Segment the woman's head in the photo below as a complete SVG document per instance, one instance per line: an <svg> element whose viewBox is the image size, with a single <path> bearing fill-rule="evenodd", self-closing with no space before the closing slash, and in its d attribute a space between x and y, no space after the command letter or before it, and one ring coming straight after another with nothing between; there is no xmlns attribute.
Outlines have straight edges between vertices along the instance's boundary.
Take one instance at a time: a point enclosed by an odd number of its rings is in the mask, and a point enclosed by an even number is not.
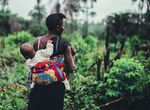
<svg viewBox="0 0 150 110"><path fill-rule="evenodd" d="M64 23L63 19L67 18L66 17L64 14L60 13L55 13L57 14L51 14L47 17L46 21L46 25L48 29L48 31L54 33L58 35L61 35L62 31L63 33L64 27Z"/></svg>

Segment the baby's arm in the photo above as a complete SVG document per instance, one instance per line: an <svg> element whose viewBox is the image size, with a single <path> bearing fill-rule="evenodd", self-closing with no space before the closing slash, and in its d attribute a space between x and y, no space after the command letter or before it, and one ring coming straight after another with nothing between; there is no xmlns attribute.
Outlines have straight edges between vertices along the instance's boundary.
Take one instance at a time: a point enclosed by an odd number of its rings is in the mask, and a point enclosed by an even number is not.
<svg viewBox="0 0 150 110"><path fill-rule="evenodd" d="M46 57L50 57L53 53L53 45L51 40L48 40L46 46L46 48L45 49L41 49L43 50L41 51L43 56Z"/></svg>

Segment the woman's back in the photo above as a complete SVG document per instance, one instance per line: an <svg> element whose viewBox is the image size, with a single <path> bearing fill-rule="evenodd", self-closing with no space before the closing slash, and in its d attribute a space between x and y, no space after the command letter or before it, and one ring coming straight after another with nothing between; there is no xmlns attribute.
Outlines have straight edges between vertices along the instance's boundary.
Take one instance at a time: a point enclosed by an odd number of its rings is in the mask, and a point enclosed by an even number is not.
<svg viewBox="0 0 150 110"><path fill-rule="evenodd" d="M55 82L49 85L43 86L45 85L35 85L35 86L31 91L29 98L29 106L28 110L63 110L64 96L65 92L65 88L63 83L61 82ZM69 43L61 38L57 37L54 37L51 39L53 44L54 49L52 57L54 57L60 55L64 55L65 49L69 45L70 45ZM37 40L41 40L39 41L38 41L37 45L39 49L44 48L45 48L46 42L44 42L48 39L41 37Z"/></svg>

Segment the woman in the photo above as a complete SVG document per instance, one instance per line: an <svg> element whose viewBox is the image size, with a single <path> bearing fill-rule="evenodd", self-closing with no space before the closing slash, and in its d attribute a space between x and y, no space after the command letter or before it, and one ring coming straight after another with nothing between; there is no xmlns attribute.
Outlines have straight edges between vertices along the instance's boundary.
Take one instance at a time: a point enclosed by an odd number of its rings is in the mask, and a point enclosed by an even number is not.
<svg viewBox="0 0 150 110"><path fill-rule="evenodd" d="M54 51L52 57L58 56L59 55L64 56L65 66L66 64L65 69L67 74L73 72L73 71L75 68L75 66L72 54L71 47L70 43L60 37L64 29L64 24L63 19L66 18L64 14L58 13L60 14L52 14L47 17L46 21L46 25L48 29L48 34L37 38L34 43L34 47L35 51L39 50L40 49L44 49L48 40L52 40L52 42L54 46ZM63 110L63 108L65 89L64 84L61 82L56 82L46 86L42 85L38 85L34 87L35 88L31 90L29 98L28 110Z"/></svg>

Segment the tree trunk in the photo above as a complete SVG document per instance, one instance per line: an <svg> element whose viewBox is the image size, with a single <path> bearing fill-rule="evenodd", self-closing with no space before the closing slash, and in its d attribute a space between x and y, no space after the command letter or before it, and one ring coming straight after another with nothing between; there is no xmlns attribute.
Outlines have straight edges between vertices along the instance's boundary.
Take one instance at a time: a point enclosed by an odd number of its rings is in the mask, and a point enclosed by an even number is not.
<svg viewBox="0 0 150 110"><path fill-rule="evenodd" d="M100 73L101 62L102 60L98 58L96 61L97 67L97 75L96 76L98 82L101 78Z"/></svg>
<svg viewBox="0 0 150 110"><path fill-rule="evenodd" d="M122 54L125 43L125 38L122 38L121 43L120 41L121 45L115 58L113 59L115 60L120 59Z"/></svg>
<svg viewBox="0 0 150 110"><path fill-rule="evenodd" d="M108 26L107 28L107 32L105 45L105 49L106 51L104 57L104 67L105 71L106 71L110 61L109 60L110 53L109 44L109 34L110 34L109 30L110 30Z"/></svg>

